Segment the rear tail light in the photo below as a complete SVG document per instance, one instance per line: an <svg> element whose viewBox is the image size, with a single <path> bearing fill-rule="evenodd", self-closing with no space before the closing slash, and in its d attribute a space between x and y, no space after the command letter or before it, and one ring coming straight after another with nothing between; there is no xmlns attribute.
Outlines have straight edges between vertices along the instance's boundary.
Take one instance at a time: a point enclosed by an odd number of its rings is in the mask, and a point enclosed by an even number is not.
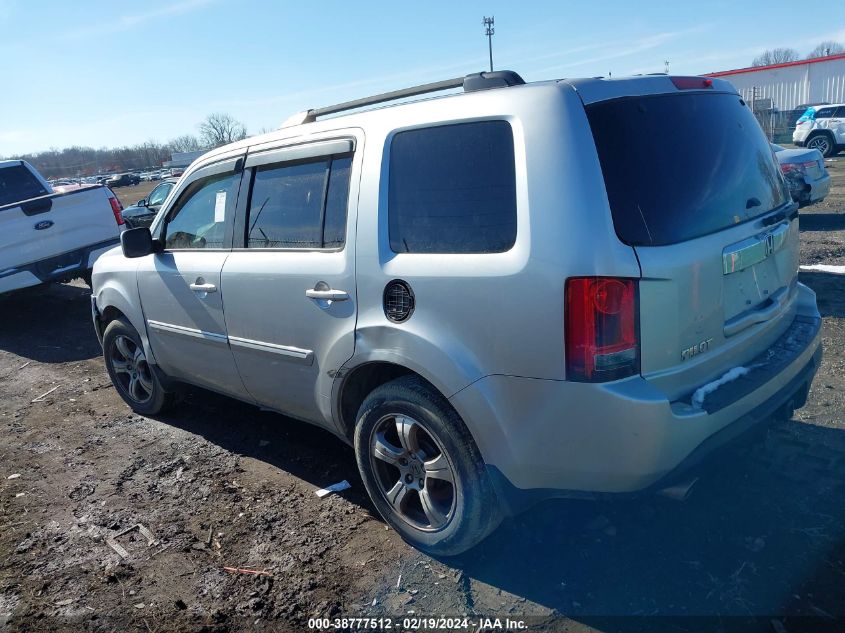
<svg viewBox="0 0 845 633"><path fill-rule="evenodd" d="M806 163L804 164L786 163L781 165L781 170L784 174L797 173L803 172L805 168ZM814 165L816 163L810 163L810 165Z"/></svg>
<svg viewBox="0 0 845 633"><path fill-rule="evenodd" d="M601 382L618 379L639 373L638 283L633 279L604 277L576 277L567 279L565 290L565 330L566 374L567 380L583 382Z"/></svg>
<svg viewBox="0 0 845 633"><path fill-rule="evenodd" d="M120 226L124 225L125 222L122 215L123 208L118 198L112 193L109 196L109 200L114 216L116 223Z"/></svg>
<svg viewBox="0 0 845 633"><path fill-rule="evenodd" d="M803 163L802 162L802 166L806 169L807 168L812 168L817 166L817 162L815 161L808 161Z"/></svg>

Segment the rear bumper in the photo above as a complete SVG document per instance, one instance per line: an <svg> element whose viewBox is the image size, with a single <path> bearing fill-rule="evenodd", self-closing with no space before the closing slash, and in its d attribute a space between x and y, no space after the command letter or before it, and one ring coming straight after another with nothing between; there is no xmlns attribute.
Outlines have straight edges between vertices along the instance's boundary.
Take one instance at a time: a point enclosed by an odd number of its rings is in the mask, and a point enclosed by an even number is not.
<svg viewBox="0 0 845 633"><path fill-rule="evenodd" d="M801 202L805 204L810 204L822 200L829 194L831 186L831 179L828 173L821 178L814 181L808 181L809 190L807 196L806 201L802 200Z"/></svg>
<svg viewBox="0 0 845 633"><path fill-rule="evenodd" d="M45 283L62 281L72 279L93 267L94 262L99 255L119 244L119 238L115 238L46 258L0 271L0 293L6 292Z"/></svg>
<svg viewBox="0 0 845 633"><path fill-rule="evenodd" d="M793 130L792 140L793 144L799 147L803 147L805 143L806 139L809 134L810 130L798 132L796 129L794 132Z"/></svg>
<svg viewBox="0 0 845 633"><path fill-rule="evenodd" d="M514 511L541 499L559 497L592 497L604 494L634 494L665 486L713 452L758 424L765 424L778 409L801 406L821 360L821 320L817 313L796 317L796 325L805 329L801 344L796 346L792 327L770 349L781 355L767 375L764 371L743 393L734 387L711 413L684 402L670 402L660 391L640 377L600 385L504 376L487 376L450 398L474 435L503 502Z"/></svg>
<svg viewBox="0 0 845 633"><path fill-rule="evenodd" d="M831 185L831 179L829 173L824 173L819 179L813 179L807 176L797 177L791 177L787 179L793 200L797 202L802 207L822 200L829 194Z"/></svg>

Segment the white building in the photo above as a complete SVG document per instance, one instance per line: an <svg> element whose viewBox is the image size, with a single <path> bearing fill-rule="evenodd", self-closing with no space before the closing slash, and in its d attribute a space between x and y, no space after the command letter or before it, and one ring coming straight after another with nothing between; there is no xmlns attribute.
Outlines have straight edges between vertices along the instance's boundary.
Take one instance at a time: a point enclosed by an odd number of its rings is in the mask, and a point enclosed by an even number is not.
<svg viewBox="0 0 845 633"><path fill-rule="evenodd" d="M754 100L763 100L764 108L784 112L793 110L802 105L818 103L845 103L845 53L831 56L765 66L744 68L706 74L711 77L719 77L730 81L749 104Z"/></svg>
<svg viewBox="0 0 845 633"><path fill-rule="evenodd" d="M209 150L199 150L201 151L185 152L176 152L172 153L170 161L163 162L162 166L165 168L186 168L195 160L207 152Z"/></svg>

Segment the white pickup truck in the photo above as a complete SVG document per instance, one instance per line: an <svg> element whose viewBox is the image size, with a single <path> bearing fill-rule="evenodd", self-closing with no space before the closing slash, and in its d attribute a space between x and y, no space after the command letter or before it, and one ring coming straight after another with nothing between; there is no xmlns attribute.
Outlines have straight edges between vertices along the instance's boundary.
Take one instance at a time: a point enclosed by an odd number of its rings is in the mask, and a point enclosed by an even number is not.
<svg viewBox="0 0 845 633"><path fill-rule="evenodd" d="M96 185L56 193L43 177L27 162L20 160L0 161L0 294L43 283L67 281L79 277L89 282L91 270L97 257L119 243L120 233L123 229L122 204L108 187Z"/></svg>

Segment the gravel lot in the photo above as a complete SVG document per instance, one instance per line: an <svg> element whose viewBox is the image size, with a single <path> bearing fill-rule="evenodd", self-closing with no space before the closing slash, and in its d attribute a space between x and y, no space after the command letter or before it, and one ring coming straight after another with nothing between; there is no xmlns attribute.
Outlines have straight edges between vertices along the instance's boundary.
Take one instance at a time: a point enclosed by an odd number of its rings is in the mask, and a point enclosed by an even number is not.
<svg viewBox="0 0 845 633"><path fill-rule="evenodd" d="M845 276L802 272L801 280L816 290L824 322L825 360L805 406L790 421L774 425L760 444L724 455L684 504L664 499L604 502L548 502L506 523L478 548L458 559L434 560L408 547L376 514L363 489L351 450L324 431L196 389L168 416L153 420L132 414L110 386L90 321L87 288L77 283L0 297L0 631L154 631L306 630L308 617L434 615L527 618L532 630L736 630L794 631L827 626L845 614ZM836 184L826 202L801 211L802 263L845 264L845 156L828 164ZM128 556L124 559L106 544L105 537L140 523L153 532L153 545L137 530L118 538ZM314 490L346 478L352 488L318 500ZM134 203L139 187L116 192ZM228 572L225 567L259 570L261 575Z"/></svg>

